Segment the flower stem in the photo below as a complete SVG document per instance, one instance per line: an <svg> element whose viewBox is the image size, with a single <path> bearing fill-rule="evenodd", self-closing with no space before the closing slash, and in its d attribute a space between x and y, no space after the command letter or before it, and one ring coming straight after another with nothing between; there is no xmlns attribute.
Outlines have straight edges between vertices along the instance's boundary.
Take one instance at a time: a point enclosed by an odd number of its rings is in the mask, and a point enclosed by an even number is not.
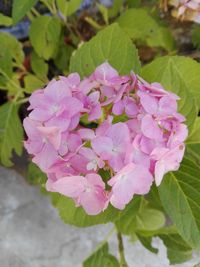
<svg viewBox="0 0 200 267"><path fill-rule="evenodd" d="M120 266L123 267L128 267L128 265L125 258L124 252L124 248L123 243L122 236L120 232L117 232L118 246L120 258Z"/></svg>

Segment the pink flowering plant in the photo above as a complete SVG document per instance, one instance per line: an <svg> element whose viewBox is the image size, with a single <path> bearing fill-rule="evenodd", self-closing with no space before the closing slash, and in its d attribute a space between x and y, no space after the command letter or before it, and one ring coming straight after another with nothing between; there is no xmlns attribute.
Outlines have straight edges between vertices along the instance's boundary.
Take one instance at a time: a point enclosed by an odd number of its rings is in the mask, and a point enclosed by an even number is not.
<svg viewBox="0 0 200 267"><path fill-rule="evenodd" d="M200 71L199 54L195 47L200 47L199 8L200 4L199 0L183 1L153 0L130 1L114 0L113 5L107 7L100 3L94 4L89 10L81 11L81 0L61 0L39 1L13 0L12 17L5 16L0 13L0 25L13 26L26 16L30 24L28 37L25 42L19 41L11 35L0 31L0 161L6 168L16 164L23 151L26 181L41 186L41 191L48 196L64 223L79 227L87 227L108 223L114 226L97 248L83 263L83 267L133 267L126 261L123 243L124 236L128 236L131 242L138 241L147 249L155 254L159 250L153 246L153 238L160 238L166 247L169 264L178 264L190 259L194 250L200 251L200 122L199 118L200 102ZM119 255L111 255L109 251L109 238L113 233L117 234ZM186 53L185 46L194 49ZM45 15L39 11L44 10Z"/></svg>
<svg viewBox="0 0 200 267"><path fill-rule="evenodd" d="M130 201L137 195L146 195L150 190L153 183L158 187L161 183L164 175L169 172L178 170L184 154L185 148L184 142L188 135L188 130L185 124L185 117L177 112L177 102L180 98L175 94L167 91L158 83L148 83L132 71L129 75L120 76L118 72L106 61L96 68L90 76L81 80L78 73L73 73L66 77L60 76L58 80L54 79L43 89L37 90L30 97L29 115L24 121L24 127L28 138L25 142L25 148L33 157L32 161L47 175L46 191L56 192L73 199L77 207L81 205L87 214L94 215L101 213L108 208L109 203L117 209L123 210ZM107 172L110 178L106 179L101 176L101 172Z"/></svg>
<svg viewBox="0 0 200 267"><path fill-rule="evenodd" d="M185 148L185 142L188 136L188 129L185 116L178 112L178 104L180 97L176 94L167 90L158 82L149 83L131 70L128 74L122 75L107 61L101 64L88 76L81 79L77 72L54 79L43 89L36 90L29 98L29 115L23 122L27 138L24 144L33 161L47 176L45 187L48 192L58 193L61 200L70 199L75 213L77 208L90 220L89 225L93 225L93 218L106 218L105 222L114 220L108 217L109 212L116 220L117 229L120 229L120 219L116 219L117 214L121 214L122 219L126 214L126 210L133 206L131 212L135 213L134 205L140 203L138 213L145 213L151 201L146 200L151 194L152 187L155 191L161 185L165 175L167 174L173 177L173 173L178 170L183 159ZM165 226L164 214L159 210L149 209L160 219L159 229ZM68 206L66 200L65 212L61 216L68 217ZM71 222L82 226L82 222L73 222ZM122 264L126 264L125 259L121 258ZM164 190L170 191L170 184ZM128 231L122 227L122 233ZM132 220L131 216L128 220Z"/></svg>

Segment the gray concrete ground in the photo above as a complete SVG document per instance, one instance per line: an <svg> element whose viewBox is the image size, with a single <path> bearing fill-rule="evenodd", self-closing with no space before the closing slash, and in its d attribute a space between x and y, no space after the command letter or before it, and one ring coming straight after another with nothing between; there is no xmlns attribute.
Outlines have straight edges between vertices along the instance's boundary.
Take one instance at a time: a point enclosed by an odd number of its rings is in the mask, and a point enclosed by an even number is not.
<svg viewBox="0 0 200 267"><path fill-rule="evenodd" d="M21 176L17 174L12 170L7 170L0 167L0 267L80 267L84 258L88 256L95 247L104 237L110 231L111 225L103 225L85 229L81 229L66 225L59 219L57 212L50 204L48 197L41 195L38 188L28 185ZM169 267L165 248L160 240L156 239L154 243L159 249L159 254L155 255L143 248L139 243L131 244L127 239L125 242L126 255L127 261L130 267ZM191 267L200 260L199 255L194 255L193 260L184 264L176 265L178 267ZM117 246L115 236L110 239L111 252L117 255Z"/></svg>

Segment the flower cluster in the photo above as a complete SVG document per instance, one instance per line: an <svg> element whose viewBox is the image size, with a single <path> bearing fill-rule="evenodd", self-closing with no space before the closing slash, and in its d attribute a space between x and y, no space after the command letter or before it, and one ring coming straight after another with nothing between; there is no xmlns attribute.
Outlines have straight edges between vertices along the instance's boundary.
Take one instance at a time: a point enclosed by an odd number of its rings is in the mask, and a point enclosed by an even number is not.
<svg viewBox="0 0 200 267"><path fill-rule="evenodd" d="M172 13L173 16L180 18L183 20L187 20L192 21L199 23L200 23L200 0L170 0L169 3L170 5L174 6Z"/></svg>
<svg viewBox="0 0 200 267"><path fill-rule="evenodd" d="M184 153L184 142L188 133L186 125L184 124L185 118L177 112L177 101L179 97L173 93L167 91L158 83L148 83L132 72L128 75L122 76L106 62L99 66L90 77L81 80L77 73L71 74L67 77L61 77L57 80L53 80L43 89L35 91L30 98L29 115L24 121L24 127L28 138L25 142L26 149L33 157L33 161L47 174L48 180L46 185L47 191L58 192L73 199L77 206L82 206L88 214L95 215L106 209L109 203L119 209L124 209L125 205L129 203L135 194L143 195L148 193L154 180L157 186L159 186L165 173L178 169Z"/></svg>

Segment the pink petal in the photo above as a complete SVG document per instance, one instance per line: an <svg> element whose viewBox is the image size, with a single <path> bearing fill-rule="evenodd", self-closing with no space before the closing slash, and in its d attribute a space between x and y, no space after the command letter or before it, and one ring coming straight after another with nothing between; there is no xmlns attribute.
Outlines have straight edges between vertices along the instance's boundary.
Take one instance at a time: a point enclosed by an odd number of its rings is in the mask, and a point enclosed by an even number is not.
<svg viewBox="0 0 200 267"><path fill-rule="evenodd" d="M59 147L61 143L61 133L59 128L57 127L44 127L38 126L37 128L43 137L47 139L54 147L57 150Z"/></svg>
<svg viewBox="0 0 200 267"><path fill-rule="evenodd" d="M91 143L92 147L97 154L105 160L109 159L111 156L112 151L113 147L113 143L111 139L107 137L98 137L94 139L93 139Z"/></svg>
<svg viewBox="0 0 200 267"><path fill-rule="evenodd" d="M143 107L147 113L151 114L155 114L157 113L158 105L158 100L154 97L146 93L139 91L138 90L138 94L140 98L140 101Z"/></svg>
<svg viewBox="0 0 200 267"><path fill-rule="evenodd" d="M104 63L97 67L94 73L94 76L97 81L106 85L107 84L109 84L109 81L113 78L118 76L118 72L113 68L109 65L109 63L105 62L107 63Z"/></svg>
<svg viewBox="0 0 200 267"><path fill-rule="evenodd" d="M49 167L54 163L56 162L58 158L58 154L54 148L51 144L46 144L42 147L44 148L37 154L36 153L35 157L31 160L35 163L43 170L41 171L48 172Z"/></svg>
<svg viewBox="0 0 200 267"><path fill-rule="evenodd" d="M78 132L78 133L83 140L91 140L95 138L95 134L93 130L92 129L82 128L83 129L79 129Z"/></svg>
<svg viewBox="0 0 200 267"><path fill-rule="evenodd" d="M117 102L113 105L113 106L112 110L113 114L117 115L121 115L124 111L124 104L122 100L121 100Z"/></svg>
<svg viewBox="0 0 200 267"><path fill-rule="evenodd" d="M53 183L52 188L53 186L54 191L55 191L68 197L75 198L79 197L82 193L84 190L86 182L86 179L82 176L68 176L60 179Z"/></svg>
<svg viewBox="0 0 200 267"><path fill-rule="evenodd" d="M102 105L98 104L92 108L89 114L88 119L90 121L96 120L100 118L102 114L101 106Z"/></svg>
<svg viewBox="0 0 200 267"><path fill-rule="evenodd" d="M129 130L126 124L120 122L113 125L107 130L106 135L112 139L114 146L129 142L130 139Z"/></svg>
<svg viewBox="0 0 200 267"><path fill-rule="evenodd" d="M165 96L161 98L159 102L158 114L162 116L172 115L176 112L177 108L177 104L176 100L169 96Z"/></svg>
<svg viewBox="0 0 200 267"><path fill-rule="evenodd" d="M44 91L45 96L46 96L52 99L56 102L60 102L63 98L72 96L71 95L71 92L66 84L66 83L61 80L56 81L55 79L48 84Z"/></svg>
<svg viewBox="0 0 200 267"><path fill-rule="evenodd" d="M152 117L152 116L147 114L143 117L141 127L142 133L147 137L153 139L162 140L162 131L159 127L157 123Z"/></svg>
<svg viewBox="0 0 200 267"><path fill-rule="evenodd" d="M77 99L72 97L68 97L67 99L66 97L65 104L65 114L66 118L70 118L74 116L75 115L80 112L83 107L83 104Z"/></svg>

